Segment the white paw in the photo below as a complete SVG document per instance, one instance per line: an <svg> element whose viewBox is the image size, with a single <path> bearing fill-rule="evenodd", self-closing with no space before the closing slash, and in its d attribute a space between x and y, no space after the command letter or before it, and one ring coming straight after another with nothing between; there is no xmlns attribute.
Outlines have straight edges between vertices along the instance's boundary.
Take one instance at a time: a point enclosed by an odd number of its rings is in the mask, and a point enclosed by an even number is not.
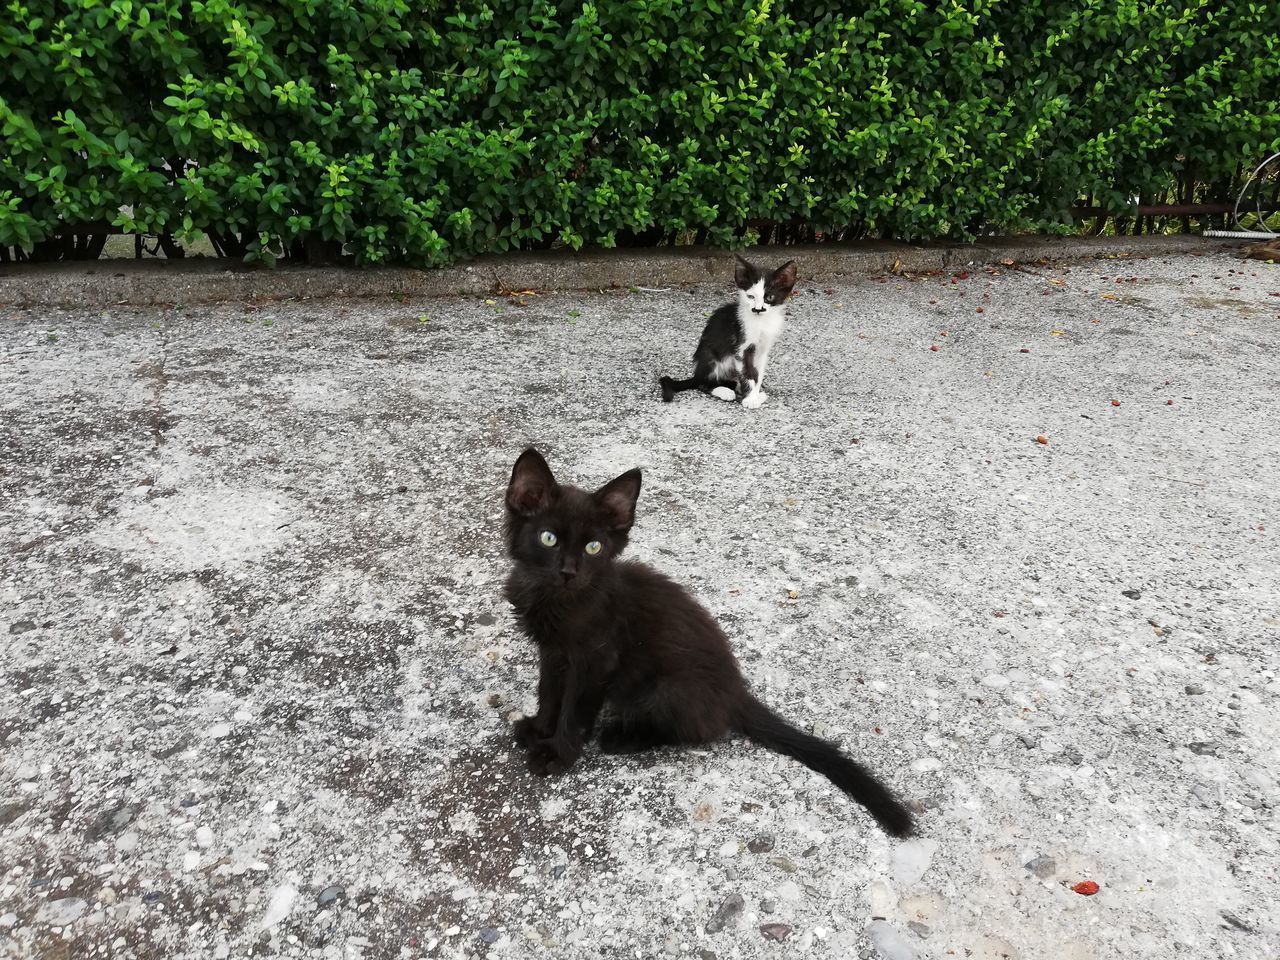
<svg viewBox="0 0 1280 960"><path fill-rule="evenodd" d="M747 409L755 409L764 404L768 396L763 390L756 390L746 396L742 401L742 406Z"/></svg>
<svg viewBox="0 0 1280 960"><path fill-rule="evenodd" d="M722 401L731 402L735 399L735 394L733 390L725 386L719 386L710 391L711 395Z"/></svg>

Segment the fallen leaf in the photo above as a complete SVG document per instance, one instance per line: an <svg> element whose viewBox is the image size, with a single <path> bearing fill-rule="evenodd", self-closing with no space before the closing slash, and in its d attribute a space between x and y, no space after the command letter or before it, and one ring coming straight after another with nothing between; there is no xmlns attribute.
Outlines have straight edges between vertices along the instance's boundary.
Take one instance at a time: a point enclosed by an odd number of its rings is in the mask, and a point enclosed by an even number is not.
<svg viewBox="0 0 1280 960"><path fill-rule="evenodd" d="M1173 405L1173 401L1174 400L1170 399L1166 401L1166 405Z"/></svg>
<svg viewBox="0 0 1280 960"><path fill-rule="evenodd" d="M1066 286L1066 281L1061 279L1049 279L1048 282L1053 285L1058 286Z"/></svg>
<svg viewBox="0 0 1280 960"><path fill-rule="evenodd" d="M930 350L934 352L936 352L939 350L938 346L935 344L930 346Z"/></svg>
<svg viewBox="0 0 1280 960"><path fill-rule="evenodd" d="M1047 438L1043 435L1039 435L1035 438L1035 442L1042 445L1047 445L1049 442Z"/></svg>
<svg viewBox="0 0 1280 960"><path fill-rule="evenodd" d="M796 590L788 591L788 598L792 600L798 599L799 594Z"/></svg>
<svg viewBox="0 0 1280 960"><path fill-rule="evenodd" d="M1112 294L1103 294L1101 299L1110 300L1115 300L1117 299L1116 295Z"/></svg>
<svg viewBox="0 0 1280 960"><path fill-rule="evenodd" d="M980 314L984 312L984 308L980 306L980 307L976 308L976 312Z"/></svg>
<svg viewBox="0 0 1280 960"><path fill-rule="evenodd" d="M1113 407L1117 407L1121 406L1121 401L1114 399L1110 401Z"/></svg>
<svg viewBox="0 0 1280 960"><path fill-rule="evenodd" d="M1005 266L1013 266L1015 262L1014 260L1007 258L1000 260L1001 264Z"/></svg>
<svg viewBox="0 0 1280 960"><path fill-rule="evenodd" d="M1092 896L1099 892L1099 884L1091 880L1084 880L1071 887L1072 891L1084 896Z"/></svg>
<svg viewBox="0 0 1280 960"><path fill-rule="evenodd" d="M1029 348L1020 348L1019 352L1024 354L1028 354L1031 352Z"/></svg>
<svg viewBox="0 0 1280 960"><path fill-rule="evenodd" d="M1064 335L1065 331L1059 329L1051 330L1051 336L1059 337Z"/></svg>

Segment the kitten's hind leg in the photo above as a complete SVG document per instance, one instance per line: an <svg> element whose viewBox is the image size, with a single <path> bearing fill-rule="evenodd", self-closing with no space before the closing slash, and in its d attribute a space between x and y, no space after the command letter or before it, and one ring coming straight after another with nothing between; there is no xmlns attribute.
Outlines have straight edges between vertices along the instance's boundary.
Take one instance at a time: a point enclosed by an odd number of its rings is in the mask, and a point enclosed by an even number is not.
<svg viewBox="0 0 1280 960"><path fill-rule="evenodd" d="M662 746L675 746L708 743L725 735L729 728L723 698L689 686L664 684L657 689L635 699L623 706L601 733L600 748L603 753L634 753Z"/></svg>
<svg viewBox="0 0 1280 960"><path fill-rule="evenodd" d="M706 381L706 387L711 396L726 402L732 402L736 400L739 383L736 369L730 365L716 364L709 370Z"/></svg>
<svg viewBox="0 0 1280 960"><path fill-rule="evenodd" d="M671 733L646 720L634 720L630 721L614 720L602 729L600 739L600 749L602 753L611 754L635 753L674 743L675 739Z"/></svg>

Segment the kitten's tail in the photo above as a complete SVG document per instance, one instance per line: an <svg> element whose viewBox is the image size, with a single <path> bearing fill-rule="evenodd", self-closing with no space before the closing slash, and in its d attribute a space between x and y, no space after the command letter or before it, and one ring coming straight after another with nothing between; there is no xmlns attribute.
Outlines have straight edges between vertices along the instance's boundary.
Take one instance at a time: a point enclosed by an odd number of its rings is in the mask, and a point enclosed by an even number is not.
<svg viewBox="0 0 1280 960"><path fill-rule="evenodd" d="M667 376L661 376L659 381L661 388L663 402L672 402L675 393L695 388L700 383L696 377L680 381L676 381Z"/></svg>
<svg viewBox="0 0 1280 960"><path fill-rule="evenodd" d="M739 718L739 727L751 740L769 749L797 760L828 779L866 809L885 831L896 837L906 837L913 833L912 815L870 772L841 753L833 744L802 732L755 699L751 697Z"/></svg>

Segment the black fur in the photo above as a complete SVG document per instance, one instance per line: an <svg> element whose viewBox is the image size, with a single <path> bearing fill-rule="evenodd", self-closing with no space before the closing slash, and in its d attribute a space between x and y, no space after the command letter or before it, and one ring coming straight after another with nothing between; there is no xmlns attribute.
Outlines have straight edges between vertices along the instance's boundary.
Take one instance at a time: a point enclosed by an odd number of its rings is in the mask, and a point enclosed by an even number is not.
<svg viewBox="0 0 1280 960"><path fill-rule="evenodd" d="M557 483L542 456L530 448L516 461L507 492L506 546L514 562L505 590L524 632L537 644L540 661L537 715L520 720L515 731L536 774L559 773L572 767L593 735L603 707L609 710L599 740L603 752L626 753L664 745L706 744L737 730L767 748L796 759L826 777L860 804L891 834L904 837L912 831L911 816L874 777L831 744L799 731L753 697L720 626L684 589L647 565L618 559L627 544L642 480L639 470L628 471L593 493Z"/></svg>

